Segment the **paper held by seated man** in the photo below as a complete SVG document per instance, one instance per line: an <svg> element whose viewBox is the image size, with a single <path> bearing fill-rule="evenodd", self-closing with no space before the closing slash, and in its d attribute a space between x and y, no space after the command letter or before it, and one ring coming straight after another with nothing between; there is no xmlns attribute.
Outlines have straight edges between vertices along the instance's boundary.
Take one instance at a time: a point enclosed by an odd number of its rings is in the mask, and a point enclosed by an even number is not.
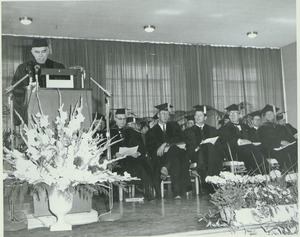
<svg viewBox="0 0 300 237"><path fill-rule="evenodd" d="M293 142L292 142L284 146L282 146L278 148L274 148L275 151L279 151L283 149L296 143L296 141L295 141Z"/></svg>
<svg viewBox="0 0 300 237"><path fill-rule="evenodd" d="M169 149L171 145L175 145L181 149L185 149L184 150L186 149L186 145L185 142L178 142L178 143L167 145L165 147L164 152L167 152Z"/></svg>
<svg viewBox="0 0 300 237"><path fill-rule="evenodd" d="M138 147L140 146L136 146L134 147L120 147L119 150L118 154L122 156L134 156L138 151Z"/></svg>

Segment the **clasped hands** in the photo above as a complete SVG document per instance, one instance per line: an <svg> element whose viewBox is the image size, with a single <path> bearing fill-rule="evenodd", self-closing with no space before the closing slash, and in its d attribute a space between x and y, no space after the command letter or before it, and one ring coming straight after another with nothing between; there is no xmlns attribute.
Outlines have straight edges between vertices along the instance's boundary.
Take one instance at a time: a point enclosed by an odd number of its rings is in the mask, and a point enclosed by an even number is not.
<svg viewBox="0 0 300 237"><path fill-rule="evenodd" d="M161 155L162 157L164 153L168 151L169 148L168 143L167 144L166 142L162 144L157 150L157 156L161 157Z"/></svg>

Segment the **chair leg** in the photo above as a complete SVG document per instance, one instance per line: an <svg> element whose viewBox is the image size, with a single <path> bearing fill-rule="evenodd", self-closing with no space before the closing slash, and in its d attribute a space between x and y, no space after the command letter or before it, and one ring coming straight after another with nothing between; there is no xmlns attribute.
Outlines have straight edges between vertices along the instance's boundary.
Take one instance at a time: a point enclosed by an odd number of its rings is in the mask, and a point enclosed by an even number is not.
<svg viewBox="0 0 300 237"><path fill-rule="evenodd" d="M195 184L195 187L196 195L199 195L199 180L197 176L196 176L194 180Z"/></svg>
<svg viewBox="0 0 300 237"><path fill-rule="evenodd" d="M123 200L123 187L119 185L119 201L122 202Z"/></svg>
<svg viewBox="0 0 300 237"><path fill-rule="evenodd" d="M164 198L164 182L162 179L161 184L161 198Z"/></svg>
<svg viewBox="0 0 300 237"><path fill-rule="evenodd" d="M135 197L135 184L133 184L132 187L131 192L131 196L134 197Z"/></svg>

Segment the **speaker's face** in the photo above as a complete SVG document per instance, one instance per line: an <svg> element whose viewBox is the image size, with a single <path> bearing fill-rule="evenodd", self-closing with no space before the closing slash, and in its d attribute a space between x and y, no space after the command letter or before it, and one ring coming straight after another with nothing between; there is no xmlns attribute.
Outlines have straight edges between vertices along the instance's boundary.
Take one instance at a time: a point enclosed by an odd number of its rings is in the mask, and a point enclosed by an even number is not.
<svg viewBox="0 0 300 237"><path fill-rule="evenodd" d="M49 48L47 47L33 47L31 51L31 52L34 57L37 63L38 62L40 64L44 64L46 61L49 55Z"/></svg>

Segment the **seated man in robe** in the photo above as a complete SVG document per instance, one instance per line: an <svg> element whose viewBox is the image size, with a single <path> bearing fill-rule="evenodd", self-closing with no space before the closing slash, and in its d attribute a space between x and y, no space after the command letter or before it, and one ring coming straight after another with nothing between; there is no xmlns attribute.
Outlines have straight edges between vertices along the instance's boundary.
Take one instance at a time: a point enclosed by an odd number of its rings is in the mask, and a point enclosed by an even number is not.
<svg viewBox="0 0 300 237"><path fill-rule="evenodd" d="M279 109L274 106L267 104L262 110L266 120L266 122L262 124L259 130L260 138L261 136L262 146L265 150L265 156L268 158L275 158L279 164L282 171L291 170L297 171L297 143L295 137L291 134L288 131L285 126L276 123L275 117L276 119L276 114Z"/></svg>
<svg viewBox="0 0 300 237"><path fill-rule="evenodd" d="M260 143L261 141L258 130L261 124L261 111L255 111L247 115L251 117L251 120L252 126L250 126L249 133L249 140L254 143Z"/></svg>
<svg viewBox="0 0 300 237"><path fill-rule="evenodd" d="M291 124L286 122L286 119L284 113L280 113L276 115L276 119L278 124L285 126L289 134L291 134L296 140L297 138L297 129L292 126Z"/></svg>
<svg viewBox="0 0 300 237"><path fill-rule="evenodd" d="M202 193L209 193L213 192L212 186L206 183L205 180L206 176L218 175L222 169L223 160L223 156L221 148L217 143L208 143L200 144L204 141L209 138L214 138L218 137L218 132L216 128L209 125L205 123L207 116L207 112L209 109L204 105L197 105L193 107L196 109L194 114L195 124L190 128L185 130L186 132L185 140L186 144L188 158L191 160L191 163L197 163L196 169L199 174L201 179L202 189Z"/></svg>
<svg viewBox="0 0 300 237"><path fill-rule="evenodd" d="M110 129L110 136L112 140L111 142L119 141L111 146L111 153L112 159L122 156L119 152L120 147L133 147L138 146L138 149L136 153L123 159L118 162L117 166L112 170L120 174L127 172L133 177L137 177L141 179L143 186L144 196L146 200L151 200L152 196L150 192L150 188L152 173L152 171L147 161L145 148L141 134L130 127L126 127L127 119L127 114L126 109L117 109L115 113L115 123Z"/></svg>
<svg viewBox="0 0 300 237"><path fill-rule="evenodd" d="M226 110L229 111L229 117L230 121L225 125L219 129L221 141L223 144L223 149L227 158L230 162L232 160L243 161L247 170L249 174L258 173L258 174L266 172L264 168L264 159L262 154L256 146L254 146L250 140L249 133L250 127L246 124L240 122L240 117L239 106L235 104L227 107Z"/></svg>
<svg viewBox="0 0 300 237"><path fill-rule="evenodd" d="M180 127L177 122L169 121L170 116L169 111L172 106L167 103L156 106L155 107L159 110L158 115L158 123L149 130L146 135L146 146L152 161L154 174L153 179L156 192L159 196L161 195L160 190L160 171L165 174L167 172L171 175L172 189L175 198L179 199L188 192L191 191L191 182L189 172L189 163L186 157L186 152L178 146L179 143L183 143L183 135Z"/></svg>
<svg viewBox="0 0 300 237"><path fill-rule="evenodd" d="M186 121L185 126L185 130L193 126L194 126L195 122L194 117L193 115L189 115L185 116Z"/></svg>

